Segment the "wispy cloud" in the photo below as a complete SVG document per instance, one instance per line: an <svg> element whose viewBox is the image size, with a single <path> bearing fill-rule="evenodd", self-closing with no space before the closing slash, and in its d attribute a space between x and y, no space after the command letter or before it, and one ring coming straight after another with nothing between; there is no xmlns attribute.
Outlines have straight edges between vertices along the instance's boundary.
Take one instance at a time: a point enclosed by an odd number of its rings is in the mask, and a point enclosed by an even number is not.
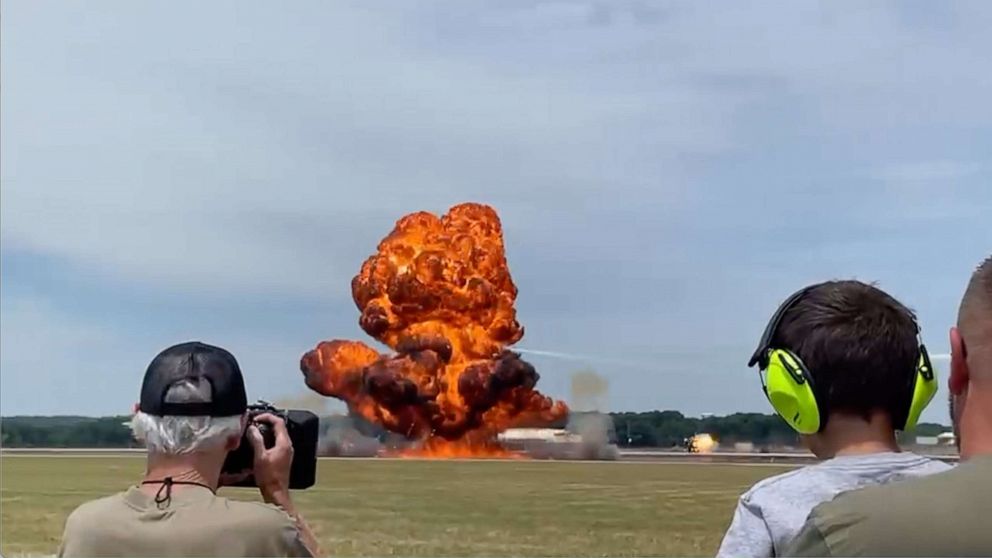
<svg viewBox="0 0 992 558"><path fill-rule="evenodd" d="M588 360L611 379L611 407L673 407L692 412L766 408L743 361L776 303L799 284L837 276L874 280L917 309L928 333L951 324L963 278L988 251L987 154L992 146L992 73L986 72L992 11L987 3L916 4L776 2L713 6L623 1L416 2L379 9L364 2L302 3L293 11L240 3L237 19L222 5L178 1L163 5L121 2L92 7L39 0L5 4L0 39L4 53L0 230L2 234L4 407L62 403L70 410L126 407L135 378L119 391L105 389L109 379L124 381L160 348L190 334L233 345L268 398L298 393L297 357L319 338L360 336L348 282L397 217L414 209L439 211L464 200L488 202L500 210L528 348L541 366L543 388L565 395L568 373ZM31 372L46 361L46 379L73 387L74 399L57 389L49 400L33 398ZM124 355L112 364L78 355ZM726 388L699 391L700 377Z"/></svg>
<svg viewBox="0 0 992 558"><path fill-rule="evenodd" d="M978 162L946 160L935 160L931 161L917 161L883 166L873 171L872 176L877 179L898 182L929 182L958 180L972 176L984 170L983 164Z"/></svg>

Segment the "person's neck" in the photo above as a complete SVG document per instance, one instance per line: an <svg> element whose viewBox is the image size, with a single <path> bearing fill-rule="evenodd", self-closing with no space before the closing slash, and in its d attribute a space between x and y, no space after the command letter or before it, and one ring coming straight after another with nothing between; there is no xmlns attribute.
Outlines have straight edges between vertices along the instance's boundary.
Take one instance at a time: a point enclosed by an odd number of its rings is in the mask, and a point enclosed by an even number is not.
<svg viewBox="0 0 992 558"><path fill-rule="evenodd" d="M960 441L960 456L963 461L971 458L992 455L992 416L989 411L992 407L992 389L985 389L976 386L969 390L965 413L961 418L961 423L959 427Z"/></svg>
<svg viewBox="0 0 992 558"><path fill-rule="evenodd" d="M210 456L199 453L192 453L177 456L156 454L150 455L143 482L150 483L141 485L142 492L155 493L159 488L158 482L170 477L174 482L185 483L193 483L205 486L216 492L218 487L221 468L222 463ZM180 484L174 489L181 489L190 485Z"/></svg>
<svg viewBox="0 0 992 558"><path fill-rule="evenodd" d="M829 458L841 456L860 455L900 451L891 421L885 413L873 413L867 422L863 417L843 414L834 414L829 417L826 428L822 434L824 458Z"/></svg>

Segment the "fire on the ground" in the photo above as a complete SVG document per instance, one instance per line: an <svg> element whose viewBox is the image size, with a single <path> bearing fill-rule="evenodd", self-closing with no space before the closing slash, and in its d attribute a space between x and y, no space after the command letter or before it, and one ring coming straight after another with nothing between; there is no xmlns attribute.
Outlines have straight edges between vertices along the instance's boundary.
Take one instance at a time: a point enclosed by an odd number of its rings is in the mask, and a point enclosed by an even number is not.
<svg viewBox="0 0 992 558"><path fill-rule="evenodd" d="M686 448L689 453L710 453L718 447L718 443L709 433L703 433L692 436L686 440Z"/></svg>
<svg viewBox="0 0 992 558"><path fill-rule="evenodd" d="M397 353L384 355L362 342L343 340L323 341L301 358L301 367L307 386L318 393L346 401L350 412L421 443L418 454L443 457L510 456L495 437L510 426L550 424L567 416L568 408L535 390L539 375L532 366L507 348L522 339L524 330L517 320L514 305L517 294L505 257L501 221L491 206L469 203L456 206L440 217L423 211L401 218L352 280L352 296L361 314L359 324L365 332Z"/></svg>

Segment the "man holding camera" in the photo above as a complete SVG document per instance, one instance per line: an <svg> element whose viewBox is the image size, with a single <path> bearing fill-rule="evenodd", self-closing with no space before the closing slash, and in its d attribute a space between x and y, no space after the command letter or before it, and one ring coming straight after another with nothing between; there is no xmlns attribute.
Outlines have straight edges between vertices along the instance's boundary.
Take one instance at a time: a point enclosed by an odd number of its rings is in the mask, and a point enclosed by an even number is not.
<svg viewBox="0 0 992 558"><path fill-rule="evenodd" d="M236 359L224 349L192 341L171 347L158 354L147 369L132 426L136 438L144 442L148 451L146 473L141 483L121 493L83 504L68 516L58 556L316 556L319 550L314 537L292 500L288 484L294 449L284 421L271 414L257 415L249 425L247 398L242 375ZM244 433L254 450L253 476L265 503L234 501L216 495L217 487L243 480L247 472L236 478L221 475L227 454L239 447ZM267 448L256 422L266 424L274 434L274 443Z"/></svg>

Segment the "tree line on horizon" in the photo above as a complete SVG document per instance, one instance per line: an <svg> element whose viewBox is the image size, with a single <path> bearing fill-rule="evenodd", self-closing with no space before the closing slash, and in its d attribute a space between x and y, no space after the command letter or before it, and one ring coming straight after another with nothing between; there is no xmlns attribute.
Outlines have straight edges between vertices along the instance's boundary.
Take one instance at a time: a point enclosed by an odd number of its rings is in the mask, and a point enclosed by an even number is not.
<svg viewBox="0 0 992 558"><path fill-rule="evenodd" d="M659 411L609 413L612 419L611 441L622 447L657 447L666 448L682 446L686 439L705 432L722 443L748 442L759 446L798 445L798 437L781 418L775 415L756 413L737 413L724 416L688 417L677 411ZM131 435L128 416L95 417L65 416L16 416L0 418L0 447L11 448L119 448L140 447ZM391 435L384 429L357 417L329 416L321 418L322 430L349 428L364 436L382 441ZM913 433L903 437L902 443L910 443L915 436L935 436L950 429L946 426L932 423L921 423ZM570 421L551 426L569 429Z"/></svg>

